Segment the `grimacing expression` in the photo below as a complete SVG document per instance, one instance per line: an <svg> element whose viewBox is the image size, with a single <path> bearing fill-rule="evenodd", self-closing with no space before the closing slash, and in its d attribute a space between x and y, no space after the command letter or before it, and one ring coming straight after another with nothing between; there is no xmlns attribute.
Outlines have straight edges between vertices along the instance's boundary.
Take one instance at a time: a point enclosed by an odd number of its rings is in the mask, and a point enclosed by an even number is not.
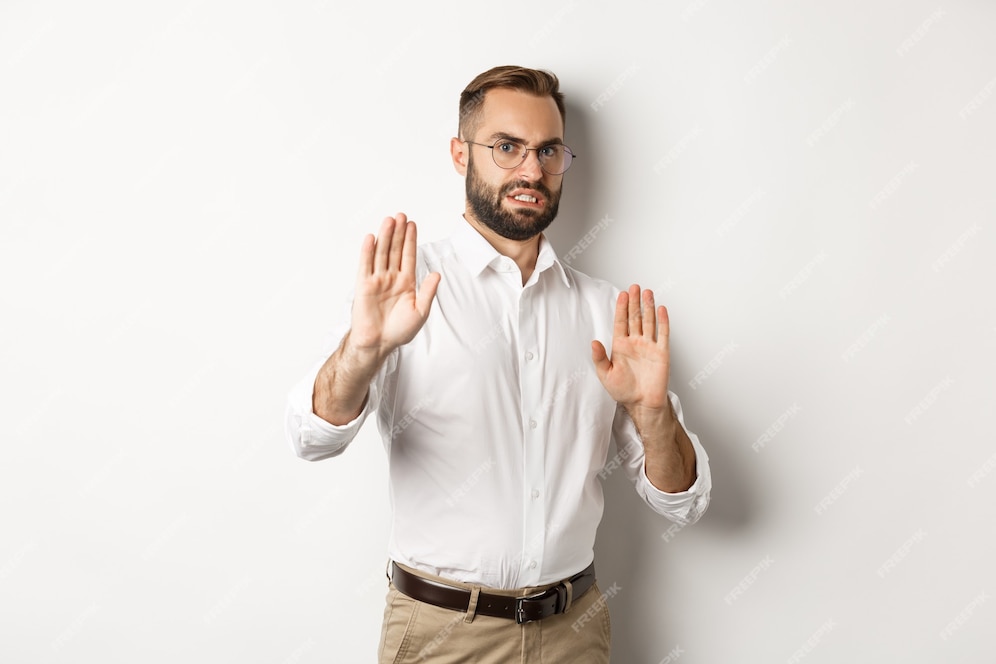
<svg viewBox="0 0 996 664"><path fill-rule="evenodd" d="M515 180L501 185L491 185L483 179L475 164L473 150L468 157L468 167L466 181L466 198L473 215L484 225L502 237L512 240L520 241L529 239L543 232L557 216L562 187L553 192L540 181ZM519 206L513 208L507 207L506 198L517 189L530 189L539 192L544 198L545 204L541 209Z"/></svg>

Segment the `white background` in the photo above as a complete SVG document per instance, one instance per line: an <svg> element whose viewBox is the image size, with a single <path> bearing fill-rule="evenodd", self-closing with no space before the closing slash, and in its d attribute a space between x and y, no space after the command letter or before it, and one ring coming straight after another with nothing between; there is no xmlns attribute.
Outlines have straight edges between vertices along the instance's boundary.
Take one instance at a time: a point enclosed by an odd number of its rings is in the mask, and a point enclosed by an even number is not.
<svg viewBox="0 0 996 664"><path fill-rule="evenodd" d="M0 662L373 662L383 605L387 509L384 453L371 424L344 456L312 465L293 456L281 433L285 393L314 360L351 287L360 239L386 215L403 210L419 223L422 240L441 238L459 223L464 187L448 161L458 94L474 75L497 64L521 64L556 71L570 100L567 139L581 157L566 178L564 205L550 235L563 255L603 219L604 228L573 265L624 287L634 281L655 289L672 312L673 386L713 462L713 504L702 522L676 533L641 503L620 472L609 476L597 554L601 585L622 587L611 601L616 662L993 662L995 441L992 411L996 324L993 269L996 150L996 5L982 0L818 3L811 0L493 4L277 2L84 3L7 1L0 8L0 437Z"/></svg>

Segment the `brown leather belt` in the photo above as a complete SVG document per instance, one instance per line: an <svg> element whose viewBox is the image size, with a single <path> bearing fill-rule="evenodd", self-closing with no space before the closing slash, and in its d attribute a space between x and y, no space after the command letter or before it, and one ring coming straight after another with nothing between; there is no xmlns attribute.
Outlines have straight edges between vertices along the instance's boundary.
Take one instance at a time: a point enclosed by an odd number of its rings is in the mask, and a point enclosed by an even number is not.
<svg viewBox="0 0 996 664"><path fill-rule="evenodd" d="M475 614L512 619L518 624L542 619L554 615L563 613L567 606L567 586L562 582L544 591L524 597L509 597L480 592ZM468 610L472 591L462 588L438 583L407 572L392 561L392 581L397 590L413 599L444 608L464 612ZM568 579L572 588L572 604L595 584L594 562L589 567Z"/></svg>

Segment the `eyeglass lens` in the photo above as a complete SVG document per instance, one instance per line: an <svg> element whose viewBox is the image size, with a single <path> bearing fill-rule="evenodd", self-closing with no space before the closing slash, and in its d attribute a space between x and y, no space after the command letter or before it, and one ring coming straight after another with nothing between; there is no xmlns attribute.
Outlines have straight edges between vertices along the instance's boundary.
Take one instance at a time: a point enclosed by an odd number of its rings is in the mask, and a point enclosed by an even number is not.
<svg viewBox="0 0 996 664"><path fill-rule="evenodd" d="M552 144L535 149L542 169L552 175L557 175L566 171L572 163L573 155L566 146L558 144ZM516 167L525 160L528 150L524 144L506 140L497 142L493 147L492 151L494 159L497 165L507 169Z"/></svg>

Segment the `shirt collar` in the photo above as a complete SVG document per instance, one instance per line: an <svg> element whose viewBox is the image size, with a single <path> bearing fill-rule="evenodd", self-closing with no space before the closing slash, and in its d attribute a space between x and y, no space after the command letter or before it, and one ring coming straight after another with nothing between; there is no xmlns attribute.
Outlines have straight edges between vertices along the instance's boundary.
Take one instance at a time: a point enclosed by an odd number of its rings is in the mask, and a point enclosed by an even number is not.
<svg viewBox="0 0 996 664"><path fill-rule="evenodd" d="M458 257L472 275L479 276L487 266L496 266L503 256L465 219L461 219L461 223L451 239L454 248ZM540 240L535 272L538 274L551 267L558 273L565 286L570 288L571 284L566 272L555 251L544 234Z"/></svg>

